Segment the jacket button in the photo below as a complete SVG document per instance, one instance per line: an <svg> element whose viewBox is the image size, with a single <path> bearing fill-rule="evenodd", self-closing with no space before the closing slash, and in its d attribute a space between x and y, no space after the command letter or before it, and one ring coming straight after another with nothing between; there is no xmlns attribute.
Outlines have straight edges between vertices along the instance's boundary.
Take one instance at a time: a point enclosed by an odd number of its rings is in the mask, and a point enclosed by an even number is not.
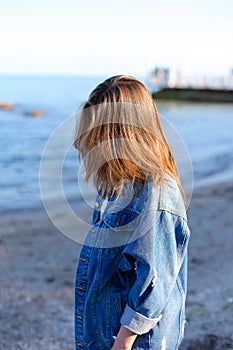
<svg viewBox="0 0 233 350"><path fill-rule="evenodd" d="M95 207L98 208L99 207L99 203L97 202L95 202Z"/></svg>
<svg viewBox="0 0 233 350"><path fill-rule="evenodd" d="M84 258L80 258L80 260L85 262L88 263L89 261L89 260Z"/></svg>
<svg viewBox="0 0 233 350"><path fill-rule="evenodd" d="M79 315L75 315L77 316L75 317L81 320L83 320L83 317Z"/></svg>
<svg viewBox="0 0 233 350"><path fill-rule="evenodd" d="M119 226L120 224L120 222L121 220L119 216L116 221L116 225Z"/></svg>
<svg viewBox="0 0 233 350"><path fill-rule="evenodd" d="M85 345L79 342L76 343L76 344L81 347L85 347L83 346Z"/></svg>
<svg viewBox="0 0 233 350"><path fill-rule="evenodd" d="M82 290L82 291L86 291L86 288L80 286L76 286L76 288Z"/></svg>

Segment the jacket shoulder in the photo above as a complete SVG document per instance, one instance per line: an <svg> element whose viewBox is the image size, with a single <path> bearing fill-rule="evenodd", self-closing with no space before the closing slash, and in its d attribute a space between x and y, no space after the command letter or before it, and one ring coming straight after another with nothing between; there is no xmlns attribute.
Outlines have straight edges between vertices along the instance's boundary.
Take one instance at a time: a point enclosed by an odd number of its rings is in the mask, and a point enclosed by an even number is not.
<svg viewBox="0 0 233 350"><path fill-rule="evenodd" d="M164 182L160 187L159 193L158 210L163 210L168 211L183 218L187 221L187 216L186 211L185 204L176 181L171 177L167 175L167 181Z"/></svg>

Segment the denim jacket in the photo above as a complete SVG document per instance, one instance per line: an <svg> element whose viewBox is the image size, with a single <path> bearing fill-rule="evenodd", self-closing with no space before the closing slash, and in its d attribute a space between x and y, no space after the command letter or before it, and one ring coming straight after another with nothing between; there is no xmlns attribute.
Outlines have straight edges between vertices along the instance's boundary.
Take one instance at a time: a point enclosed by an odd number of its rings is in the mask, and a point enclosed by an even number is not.
<svg viewBox="0 0 233 350"><path fill-rule="evenodd" d="M101 207L103 200L100 192L96 199L91 228L87 234L85 244L81 251L77 268L75 286L75 335L76 349L105 350L110 350L113 344L121 325L138 334L132 349L137 350L145 350L149 349L158 350L177 350L183 337L185 321L185 304L187 285L187 246L190 236L184 203L175 180L168 176L168 182L156 187L149 181L142 185L135 183L134 185L126 184L121 195L117 199L116 195L109 197L107 205L101 214Z"/></svg>

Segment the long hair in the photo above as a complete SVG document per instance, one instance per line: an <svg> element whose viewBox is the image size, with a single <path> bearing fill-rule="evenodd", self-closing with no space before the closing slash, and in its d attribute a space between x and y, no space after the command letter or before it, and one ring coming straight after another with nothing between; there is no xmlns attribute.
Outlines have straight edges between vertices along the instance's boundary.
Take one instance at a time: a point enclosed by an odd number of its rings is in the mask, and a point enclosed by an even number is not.
<svg viewBox="0 0 233 350"><path fill-rule="evenodd" d="M77 123L74 145L80 152L80 155L84 162L86 174L85 179L88 180L92 175L96 189L102 188L103 198L108 194L113 194L117 191L118 196L122 192L124 180L131 182L132 184L136 181L143 184L147 181L153 181L154 184L163 183L168 180L164 174L168 174L176 180L181 193L184 199L184 192L179 177L173 153L164 133L155 103L149 91L142 82L130 76L119 75L110 78L101 83L93 90L88 99L83 105Z"/></svg>

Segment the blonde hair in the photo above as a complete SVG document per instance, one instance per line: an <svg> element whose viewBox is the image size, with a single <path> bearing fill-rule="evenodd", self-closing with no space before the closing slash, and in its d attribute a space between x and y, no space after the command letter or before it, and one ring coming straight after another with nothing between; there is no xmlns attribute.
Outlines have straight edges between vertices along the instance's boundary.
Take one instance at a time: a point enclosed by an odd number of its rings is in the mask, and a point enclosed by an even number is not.
<svg viewBox="0 0 233 350"><path fill-rule="evenodd" d="M133 184L136 181L143 184L147 181L153 181L154 185L167 181L167 178L163 175L168 174L176 180L181 193L184 199L184 192L179 177L173 153L164 133L155 103L149 91L142 82L130 76L119 75L109 78L97 86L90 95L87 102L83 105L77 121L76 136L75 134L74 145L79 151L84 162L86 174L85 179L87 180L93 175L94 184L97 190L101 188L104 197L108 194L114 194L117 189L117 194L120 195L123 188L123 180L129 181Z"/></svg>

